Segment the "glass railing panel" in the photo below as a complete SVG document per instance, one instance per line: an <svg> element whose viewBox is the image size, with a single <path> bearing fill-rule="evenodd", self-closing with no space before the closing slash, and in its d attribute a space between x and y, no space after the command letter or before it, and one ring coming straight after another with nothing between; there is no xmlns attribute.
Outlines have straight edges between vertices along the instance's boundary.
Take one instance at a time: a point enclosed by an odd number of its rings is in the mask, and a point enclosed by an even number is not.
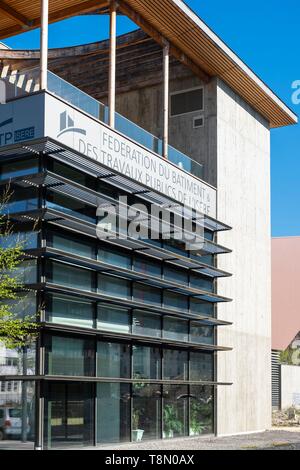
<svg viewBox="0 0 300 470"><path fill-rule="evenodd" d="M195 161L188 157L184 154L171 146L169 146L169 150L168 157L169 161L170 161L180 168L194 175L201 179L203 176L203 165Z"/></svg>
<svg viewBox="0 0 300 470"><path fill-rule="evenodd" d="M49 71L48 72L48 90L52 93L62 98L75 106L80 109L86 112L95 118L103 120L105 112L104 109L104 105L87 94L73 85L67 82L56 75Z"/></svg>
<svg viewBox="0 0 300 470"><path fill-rule="evenodd" d="M80 109L97 119L107 124L109 111L107 106L106 106L78 88L56 75L52 72L48 71L48 91ZM5 83L7 101L19 97L25 96L39 90L39 77L40 73L39 66L17 74L12 74L2 79ZM162 140L161 140L117 112L115 116L116 120L115 127L118 131L157 154L162 155L163 147ZM203 166L171 146L169 146L169 161L182 169L199 178L203 178Z"/></svg>
<svg viewBox="0 0 300 470"><path fill-rule="evenodd" d="M116 118L115 125L116 130L127 136L150 150L159 153L159 139L154 136L150 133L118 113L116 113L115 118Z"/></svg>

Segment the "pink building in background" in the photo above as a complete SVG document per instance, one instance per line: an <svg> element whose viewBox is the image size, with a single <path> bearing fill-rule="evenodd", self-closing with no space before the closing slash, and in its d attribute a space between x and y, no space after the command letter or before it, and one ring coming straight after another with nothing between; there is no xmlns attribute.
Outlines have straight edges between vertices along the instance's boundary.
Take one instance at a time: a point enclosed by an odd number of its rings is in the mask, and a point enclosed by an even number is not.
<svg viewBox="0 0 300 470"><path fill-rule="evenodd" d="M299 341L300 323L300 237L285 237L272 239L272 403L273 409L286 409L290 407L300 407L300 345ZM282 356L281 351L286 351Z"/></svg>
<svg viewBox="0 0 300 470"><path fill-rule="evenodd" d="M300 237L276 238L272 239L272 349L279 351L285 350L292 342L300 330Z"/></svg>

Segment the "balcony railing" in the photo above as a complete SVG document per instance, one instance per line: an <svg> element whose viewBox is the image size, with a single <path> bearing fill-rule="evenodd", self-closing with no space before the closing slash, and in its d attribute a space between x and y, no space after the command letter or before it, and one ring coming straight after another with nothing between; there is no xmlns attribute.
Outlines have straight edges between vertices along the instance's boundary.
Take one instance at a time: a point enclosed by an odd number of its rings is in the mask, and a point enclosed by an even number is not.
<svg viewBox="0 0 300 470"><path fill-rule="evenodd" d="M48 71L48 91L53 94L61 98L102 122L108 124L109 109L105 105L63 79L52 72ZM2 78L6 84L6 99L9 100L27 95L35 92L39 90L39 68L37 67L29 70ZM161 140L128 119L116 112L115 128L118 131L157 154L162 155L162 151L163 145ZM169 145L168 160L191 174L201 179L203 178L203 166L173 147Z"/></svg>

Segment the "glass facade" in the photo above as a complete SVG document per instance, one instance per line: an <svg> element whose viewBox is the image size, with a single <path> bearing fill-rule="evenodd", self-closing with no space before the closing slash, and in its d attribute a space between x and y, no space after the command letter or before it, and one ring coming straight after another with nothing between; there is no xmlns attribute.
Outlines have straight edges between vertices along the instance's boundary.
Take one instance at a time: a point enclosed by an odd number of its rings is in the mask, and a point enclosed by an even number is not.
<svg viewBox="0 0 300 470"><path fill-rule="evenodd" d="M111 383L102 383L97 385L97 443L101 444L106 443L117 443L130 441L131 402L131 392L129 384Z"/></svg>
<svg viewBox="0 0 300 470"><path fill-rule="evenodd" d="M94 376L94 371L95 355L92 341L88 340L69 337L48 336L46 343L46 374L56 376Z"/></svg>
<svg viewBox="0 0 300 470"><path fill-rule="evenodd" d="M163 388L163 437L168 438L183 437L188 435L188 387L183 385L165 385Z"/></svg>
<svg viewBox="0 0 300 470"><path fill-rule="evenodd" d="M86 446L93 445L94 427L94 411L93 386L90 384L79 383L52 383L46 384L45 396L44 419L44 445L46 449L65 446L78 446L82 445Z"/></svg>
<svg viewBox="0 0 300 470"><path fill-rule="evenodd" d="M41 423L35 423L35 384L45 375L43 386L38 388L38 398L43 398L43 446L48 449L72 446L116 443L207 434L214 432L214 402L216 308L209 296L216 293L216 283L213 276L197 272L185 262L193 261L215 266L215 256L187 252L183 243L178 240L148 240L149 245L161 255L146 256L142 250L127 249L115 242L100 241L80 228L96 224L96 206L57 190L54 185L46 189L17 187L7 211L11 213L35 211L42 208L52 214L48 221L46 217L37 230L27 226L2 243L15 243L15 237L21 237L32 257L23 261L15 275L31 290L13 308L19 316L38 312L43 322L38 342L22 350L8 350L0 345L0 419L2 406L10 406L13 413L19 413L26 396L26 404L20 435L26 431L28 439L38 439L36 430L41 428ZM92 176L50 157L36 157L0 164L0 180L31 175L46 170L66 179L71 188L76 183L83 190L88 189L116 200L120 194L129 195L132 202L142 202L138 195L134 196ZM214 232L206 230L205 237L208 242L214 240ZM180 266L174 265L176 257L182 260ZM7 402L9 393L12 397L12 403ZM31 382L23 379L31 375ZM200 299L203 290L205 300ZM69 224L60 225L67 219Z"/></svg>
<svg viewBox="0 0 300 470"><path fill-rule="evenodd" d="M70 325L82 328L93 328L94 324L93 315L93 306L92 302L86 301L63 295L54 295L48 297L47 306L47 314L46 318L48 322L66 325Z"/></svg>
<svg viewBox="0 0 300 470"><path fill-rule="evenodd" d="M100 304L97 308L97 328L100 330L112 332L129 334L131 330L130 321L129 310L121 308L116 308L106 305Z"/></svg>
<svg viewBox="0 0 300 470"><path fill-rule="evenodd" d="M114 343L106 342L99 342L97 350L97 377L124 378L130 378L130 349L129 345L125 344Z"/></svg>
<svg viewBox="0 0 300 470"><path fill-rule="evenodd" d="M35 440L36 429L35 410L36 387L34 381L14 380L1 381L1 376L0 378L0 429L1 440L15 440L32 443L32 447Z"/></svg>

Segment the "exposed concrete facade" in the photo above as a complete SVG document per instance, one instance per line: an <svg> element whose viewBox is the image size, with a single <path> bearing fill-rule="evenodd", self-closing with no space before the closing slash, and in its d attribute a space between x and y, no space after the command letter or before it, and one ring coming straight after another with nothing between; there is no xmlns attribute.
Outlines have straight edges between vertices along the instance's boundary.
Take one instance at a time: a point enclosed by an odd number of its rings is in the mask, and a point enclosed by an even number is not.
<svg viewBox="0 0 300 470"><path fill-rule="evenodd" d="M204 108L203 112L194 112L186 115L170 117L169 124L169 135L170 145L176 148L200 163L204 165L203 179L216 187L217 183L216 162L217 146L217 104L216 83L215 79L211 80L208 84L204 84L200 79L192 75L189 71L179 64L174 64L171 71L170 93L203 86L204 90ZM163 116L162 112L163 94L162 84L161 83L148 87L133 90L127 93L118 94L116 106L118 111L132 121L139 124L143 128L147 130L154 135L161 138L163 125ZM194 129L193 124L194 118L199 116L204 116L204 126Z"/></svg>
<svg viewBox="0 0 300 470"><path fill-rule="evenodd" d="M295 407L300 408L300 367L298 366L281 365L281 404L282 410L292 406L297 406Z"/></svg>
<svg viewBox="0 0 300 470"><path fill-rule="evenodd" d="M227 86L222 81L214 79L205 85L196 77L188 76L171 82L171 92L192 88L200 85L204 85L204 127L193 130L193 118L200 113L194 113L170 119L170 144L179 149L204 165L204 179L218 188L218 219L225 221L234 228L231 232L220 234L217 242L232 249L233 253L220 258L218 267L234 274L232 278L219 281L219 290L226 296L233 299L232 303L218 306L218 318L233 322L232 327L218 328L218 344L234 347L234 352L218 353L218 382L233 382L232 387L218 387L217 410L217 431L219 435L243 433L265 430L271 427L271 236L270 213L270 132L268 123ZM162 89L161 84L119 95L117 101L118 111L159 137L162 127Z"/></svg>
<svg viewBox="0 0 300 470"><path fill-rule="evenodd" d="M234 321L233 326L224 329L220 328L218 334L218 343L231 345L234 349L233 353L218 355L218 381L228 379L234 383L231 387L220 387L218 391L218 434L250 432L266 429L271 426L271 281L270 186L270 135L268 124L249 106L221 82L218 82L218 153L217 157L218 191L218 218L226 221L234 228L229 234L223 233L218 238L219 243L230 246L234 252L226 258L220 258L219 267L233 273L233 278L219 281L220 290L233 299L232 304L218 306L219 318Z"/></svg>

